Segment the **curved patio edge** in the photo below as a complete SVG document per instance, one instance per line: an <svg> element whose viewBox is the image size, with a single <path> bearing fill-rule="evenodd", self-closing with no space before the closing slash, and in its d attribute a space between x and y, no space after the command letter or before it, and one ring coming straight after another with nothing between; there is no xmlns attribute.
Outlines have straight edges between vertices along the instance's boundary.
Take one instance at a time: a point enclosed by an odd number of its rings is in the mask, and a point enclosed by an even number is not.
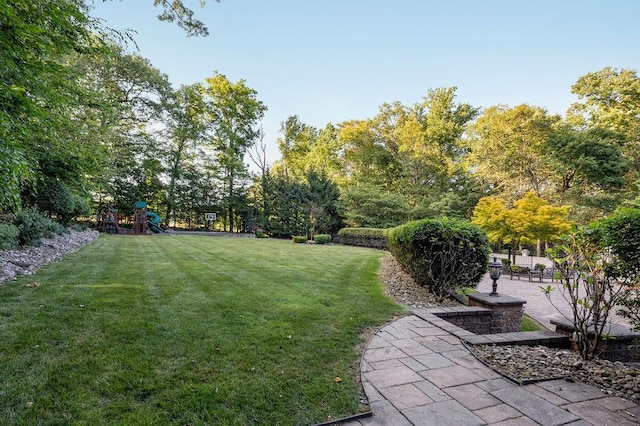
<svg viewBox="0 0 640 426"><path fill-rule="evenodd" d="M460 339L438 325L435 315L430 317L429 310L419 310L399 318L381 328L369 341L362 355L360 374L373 416L343 423L350 426L399 425L469 426L474 425L564 425L609 424L624 425L638 424L640 409L637 404L618 397L608 396L593 386L562 380L555 380L520 386L506 379L478 360L468 351Z"/></svg>

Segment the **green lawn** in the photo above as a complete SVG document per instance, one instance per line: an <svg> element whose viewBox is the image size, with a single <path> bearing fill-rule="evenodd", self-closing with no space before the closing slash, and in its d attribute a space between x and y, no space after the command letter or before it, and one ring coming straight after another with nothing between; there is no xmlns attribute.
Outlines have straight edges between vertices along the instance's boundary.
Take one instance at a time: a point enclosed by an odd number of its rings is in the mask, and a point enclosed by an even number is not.
<svg viewBox="0 0 640 426"><path fill-rule="evenodd" d="M63 261L40 270L39 274L0 286L0 417L5 424L269 424L310 424L361 412L354 367L359 361L356 345L364 327L381 325L402 309L385 296L377 277L378 260L385 252L350 247L319 245L300 245L281 240L185 236L101 236L96 242Z"/></svg>

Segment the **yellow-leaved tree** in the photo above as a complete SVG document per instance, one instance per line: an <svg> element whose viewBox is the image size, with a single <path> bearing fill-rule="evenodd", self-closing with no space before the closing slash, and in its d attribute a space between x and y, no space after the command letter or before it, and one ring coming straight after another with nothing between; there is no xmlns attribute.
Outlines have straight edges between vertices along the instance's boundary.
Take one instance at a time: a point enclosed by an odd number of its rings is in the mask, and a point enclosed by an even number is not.
<svg viewBox="0 0 640 426"><path fill-rule="evenodd" d="M485 197L480 200L473 212L472 222L485 229L491 243L501 243L511 245L510 255L514 264L517 248L522 244L536 242L539 256L542 242L548 243L556 240L563 234L569 231L572 224L567 218L570 206L552 207L547 201L535 195L533 191L525 193L523 198L515 201L513 208L507 209L504 200L498 197Z"/></svg>

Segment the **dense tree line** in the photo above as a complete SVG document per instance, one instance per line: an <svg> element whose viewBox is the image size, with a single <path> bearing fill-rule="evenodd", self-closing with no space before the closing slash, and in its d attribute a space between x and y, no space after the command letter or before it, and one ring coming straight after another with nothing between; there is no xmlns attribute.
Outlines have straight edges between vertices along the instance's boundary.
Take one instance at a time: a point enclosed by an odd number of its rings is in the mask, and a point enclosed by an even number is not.
<svg viewBox="0 0 640 426"><path fill-rule="evenodd" d="M319 130L300 122L297 116L290 117L282 123L279 145L283 157L273 167L295 178L310 170L321 170L339 185L344 216L347 225L362 227L389 227L420 218L444 216L471 218L481 198L490 196L506 209L516 208L519 201L531 196L565 212L563 220L586 223L615 211L621 205L632 203L638 198L638 147L640 83L635 71L606 68L579 78L571 90L581 99L569 108L566 118L548 113L544 108L523 104L512 107L499 105L481 109L455 101L456 88L441 88L429 91L422 100L410 106L397 103L383 104L375 117L365 120L347 121ZM523 236L514 236L514 240L532 242Z"/></svg>
<svg viewBox="0 0 640 426"><path fill-rule="evenodd" d="M129 35L114 33L90 16L90 7L82 0L33 0L29 2L7 0L0 2L0 104L0 212L15 212L31 206L63 222L92 214L96 207L113 203L122 214L130 213L136 200L144 200L163 216L166 225L202 226L205 212L218 212L218 227L232 232L260 228L275 236L334 234L344 225L387 228L420 218L444 216L471 218L480 199L491 196L509 210L531 193L555 208L565 206L571 220L586 223L637 199L640 164L640 83L635 70L607 68L580 77L571 89L579 98L563 118L532 105L477 107L456 101L456 88L435 88L414 104L384 103L373 118L329 123L322 129L303 123L297 115L284 119L277 142L282 159L269 163L259 122L267 108L244 80L233 82L217 71L204 81L174 89L165 75L142 56L128 51L125 42ZM161 19L180 23L190 35L206 35L206 29L181 2L153 1L162 8ZM252 172L247 160L252 159L255 167Z"/></svg>

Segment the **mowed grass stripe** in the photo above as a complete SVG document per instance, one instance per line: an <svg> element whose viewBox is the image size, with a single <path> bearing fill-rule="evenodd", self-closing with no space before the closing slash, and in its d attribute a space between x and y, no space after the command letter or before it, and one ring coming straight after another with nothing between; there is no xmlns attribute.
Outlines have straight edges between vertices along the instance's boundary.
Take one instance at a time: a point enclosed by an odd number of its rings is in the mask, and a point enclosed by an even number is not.
<svg viewBox="0 0 640 426"><path fill-rule="evenodd" d="M363 327L382 324L400 309L386 297L375 275L382 252L343 246L295 245L288 241L188 236L123 237L102 235L94 244L33 276L0 286L0 358L0 408L7 423L150 424L309 424L358 412L358 391L350 368L358 359L354 348ZM35 279L40 287L24 286Z"/></svg>

